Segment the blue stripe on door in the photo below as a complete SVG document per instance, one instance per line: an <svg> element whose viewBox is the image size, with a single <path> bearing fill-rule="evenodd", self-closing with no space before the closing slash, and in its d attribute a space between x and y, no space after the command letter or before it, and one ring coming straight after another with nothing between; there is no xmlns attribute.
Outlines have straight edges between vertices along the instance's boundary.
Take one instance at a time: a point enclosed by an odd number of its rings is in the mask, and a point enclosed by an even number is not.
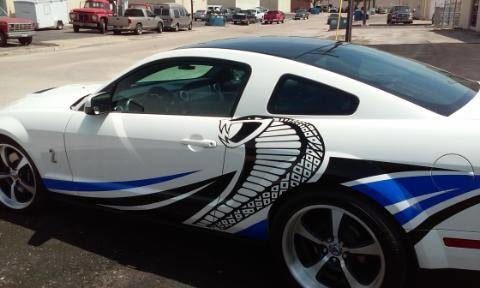
<svg viewBox="0 0 480 288"><path fill-rule="evenodd" d="M122 190L136 188L165 182L187 176L194 173L199 171L192 171L188 172L153 178L138 180L125 181L113 182L82 182L70 181L51 179L43 179L43 182L47 189L53 190L76 191L94 192L103 191Z"/></svg>

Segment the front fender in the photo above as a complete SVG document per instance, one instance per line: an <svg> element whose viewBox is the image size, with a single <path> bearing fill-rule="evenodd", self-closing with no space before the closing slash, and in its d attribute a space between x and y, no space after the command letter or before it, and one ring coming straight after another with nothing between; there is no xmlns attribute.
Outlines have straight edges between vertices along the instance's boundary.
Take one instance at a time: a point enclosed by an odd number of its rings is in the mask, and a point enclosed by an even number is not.
<svg viewBox="0 0 480 288"><path fill-rule="evenodd" d="M0 116L0 135L6 136L10 138L16 142L25 149L28 145L30 138L26 129L22 123L17 119L13 117L4 115L5 116Z"/></svg>

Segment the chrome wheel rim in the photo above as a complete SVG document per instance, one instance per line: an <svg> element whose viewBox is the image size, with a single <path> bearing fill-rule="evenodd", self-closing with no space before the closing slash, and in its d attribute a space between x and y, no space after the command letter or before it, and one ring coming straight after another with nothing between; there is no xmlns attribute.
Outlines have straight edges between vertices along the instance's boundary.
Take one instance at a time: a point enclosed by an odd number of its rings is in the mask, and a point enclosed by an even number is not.
<svg viewBox="0 0 480 288"><path fill-rule="evenodd" d="M33 167L28 158L20 150L13 146L6 144L0 144L0 202L12 209L23 209L29 206L34 200L36 193L36 181Z"/></svg>
<svg viewBox="0 0 480 288"><path fill-rule="evenodd" d="M385 258L380 243L370 228L360 219L344 209L335 206L325 205L312 205L304 208L296 212L288 221L283 232L282 241L283 255L288 268L293 276L302 287L314 288L333 287L350 287L354 288L365 287L380 287L383 281L385 273Z"/></svg>

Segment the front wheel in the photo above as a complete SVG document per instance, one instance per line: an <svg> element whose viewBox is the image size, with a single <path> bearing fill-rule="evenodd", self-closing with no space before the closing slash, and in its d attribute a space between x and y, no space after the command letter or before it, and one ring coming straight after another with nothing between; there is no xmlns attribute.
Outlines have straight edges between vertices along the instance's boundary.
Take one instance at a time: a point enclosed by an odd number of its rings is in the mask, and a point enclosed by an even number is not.
<svg viewBox="0 0 480 288"><path fill-rule="evenodd" d="M335 287L404 287L407 277L408 252L402 234L396 230L390 220L385 217L381 211L363 199L351 196L346 193L306 193L287 201L278 209L272 222L271 230L274 252L278 256L283 270L289 273L291 282L296 286L312 288Z"/></svg>
<svg viewBox="0 0 480 288"><path fill-rule="evenodd" d="M38 172L31 159L28 155L19 145L7 138L0 137L0 203L11 210L26 211L35 209L40 207L43 202L43 197L41 181Z"/></svg>
<svg viewBox="0 0 480 288"><path fill-rule="evenodd" d="M141 35L143 32L143 28L141 24L137 24L135 29L134 31L136 35Z"/></svg>
<svg viewBox="0 0 480 288"><path fill-rule="evenodd" d="M23 37L18 39L21 45L26 46L30 45L32 43L33 39L32 37Z"/></svg>
<svg viewBox="0 0 480 288"><path fill-rule="evenodd" d="M188 30L192 30L193 26L192 28L192 23L190 23L188 27Z"/></svg>
<svg viewBox="0 0 480 288"><path fill-rule="evenodd" d="M64 28L64 26L63 21L58 21L57 24L56 29L59 30L63 30Z"/></svg>
<svg viewBox="0 0 480 288"><path fill-rule="evenodd" d="M101 34L105 34L107 30L107 24L105 20L103 19L101 19L98 25L98 28Z"/></svg>
<svg viewBox="0 0 480 288"><path fill-rule="evenodd" d="M3 47L7 45L7 39L5 35L0 31L0 47Z"/></svg>
<svg viewBox="0 0 480 288"><path fill-rule="evenodd" d="M77 25L73 25L73 29L75 33L78 33L80 31L80 27Z"/></svg>
<svg viewBox="0 0 480 288"><path fill-rule="evenodd" d="M163 31L163 24L162 23L158 23L157 31L158 33L162 33Z"/></svg>

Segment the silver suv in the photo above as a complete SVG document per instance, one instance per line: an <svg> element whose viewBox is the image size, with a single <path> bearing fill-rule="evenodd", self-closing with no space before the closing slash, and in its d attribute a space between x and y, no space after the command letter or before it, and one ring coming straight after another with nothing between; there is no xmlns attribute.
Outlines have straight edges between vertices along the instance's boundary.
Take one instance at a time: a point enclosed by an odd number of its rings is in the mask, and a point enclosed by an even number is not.
<svg viewBox="0 0 480 288"><path fill-rule="evenodd" d="M173 3L164 4L154 5L153 8L155 14L161 17L164 23L164 28L169 30L178 31L181 29L185 29L192 30L192 20L191 15L182 5Z"/></svg>

